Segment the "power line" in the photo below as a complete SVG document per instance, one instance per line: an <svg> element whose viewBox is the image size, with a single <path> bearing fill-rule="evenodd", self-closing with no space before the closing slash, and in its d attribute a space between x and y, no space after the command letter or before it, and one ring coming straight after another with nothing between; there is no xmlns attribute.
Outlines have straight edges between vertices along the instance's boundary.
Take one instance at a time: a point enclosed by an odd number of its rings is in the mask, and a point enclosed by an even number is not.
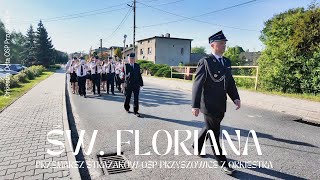
<svg viewBox="0 0 320 180"><path fill-rule="evenodd" d="M80 15L90 13L100 11L107 9L109 9L115 7L121 6L124 5L128 4L126 3L122 3L120 4L111 6L99 9L97 9L89 11L82 12L78 13L65 15L61 16L54 17L42 19L42 20L46 21L44 20L50 20L64 18L66 17Z"/></svg>
<svg viewBox="0 0 320 180"><path fill-rule="evenodd" d="M139 3L150 8L156 9L156 10L164 12L175 16L182 17L182 19L161 23L150 25L145 26L141 26L140 28L144 28L156 26L168 24L172 23L179 22L187 20L190 20L207 24L229 28L234 29L249 31L255 31L259 32L257 30L247 29L235 27L212 23L195 19L193 18L204 16L222 11L233 8L241 6L258 1L259 0L251 0L249 1L235 5L221 9L213 11L195 16L189 17L184 16L170 12L154 7L140 2L139 0L138 4Z"/></svg>
<svg viewBox="0 0 320 180"><path fill-rule="evenodd" d="M125 7L123 8L113 9L112 8L124 5L127 3L122 3L122 4L111 6L103 8L90 11L83 12L79 13L66 15L54 17L42 19L43 22L51 22L65 20L73 19L78 18L90 16L95 15L107 13L115 11L123 10L124 9L128 9ZM36 23L36 21L21 21L19 22L26 23ZM98 12L97 11L105 10L107 9L112 9L106 11Z"/></svg>
<svg viewBox="0 0 320 180"><path fill-rule="evenodd" d="M132 11L131 6L122 20L112 33L106 38L104 40L108 41L110 39L108 38L114 37L114 35L117 31L117 29L118 31L127 19L131 13Z"/></svg>

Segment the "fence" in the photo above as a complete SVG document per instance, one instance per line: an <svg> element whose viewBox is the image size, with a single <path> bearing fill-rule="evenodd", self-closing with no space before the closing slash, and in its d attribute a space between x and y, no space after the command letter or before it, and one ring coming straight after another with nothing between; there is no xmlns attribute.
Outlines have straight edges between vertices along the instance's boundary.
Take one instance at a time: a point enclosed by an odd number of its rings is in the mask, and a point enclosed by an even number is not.
<svg viewBox="0 0 320 180"><path fill-rule="evenodd" d="M186 80L194 80L195 73L197 68L196 66L171 66L171 77L172 79L174 74L181 75L183 75L185 81ZM259 67L257 66L233 66L230 68L235 69L239 69L252 68L256 69L256 71L255 76L249 76L237 75L233 75L233 77L242 78L251 78L255 79L255 90L257 90L258 79Z"/></svg>

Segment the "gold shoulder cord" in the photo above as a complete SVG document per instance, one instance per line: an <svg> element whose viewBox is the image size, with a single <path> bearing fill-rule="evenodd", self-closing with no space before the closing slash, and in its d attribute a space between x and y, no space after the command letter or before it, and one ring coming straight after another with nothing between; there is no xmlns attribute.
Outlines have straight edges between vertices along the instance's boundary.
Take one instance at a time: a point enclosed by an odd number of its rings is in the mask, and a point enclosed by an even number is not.
<svg viewBox="0 0 320 180"><path fill-rule="evenodd" d="M212 75L210 70L209 69L207 59L205 59L205 67L207 71L209 74L209 75L213 81L217 83L223 81L224 81L224 90L226 90L225 85L225 75L221 76L219 79L215 79Z"/></svg>

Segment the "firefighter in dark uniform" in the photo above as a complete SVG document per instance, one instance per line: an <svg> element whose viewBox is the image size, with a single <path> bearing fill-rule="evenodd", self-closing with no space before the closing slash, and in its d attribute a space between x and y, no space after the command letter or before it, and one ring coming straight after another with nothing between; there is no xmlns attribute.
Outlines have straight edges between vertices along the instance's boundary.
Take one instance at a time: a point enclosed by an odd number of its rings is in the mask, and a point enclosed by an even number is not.
<svg viewBox="0 0 320 180"><path fill-rule="evenodd" d="M236 111L241 107L240 99L231 71L231 63L229 59L223 56L226 46L226 42L227 40L222 31L219 32L209 37L209 43L213 53L203 58L199 61L192 90L192 111L193 115L198 116L200 110L204 115L206 125L199 134L198 143L198 151L200 156L204 141L208 138L207 131L212 130L213 131L220 154L221 155L215 154L216 159L224 172L231 175L234 171L228 164L226 156L222 154L221 146L219 142L220 130L220 124L226 111L227 93L237 107ZM212 141L210 145L214 145ZM215 153L214 148L213 151Z"/></svg>
<svg viewBox="0 0 320 180"><path fill-rule="evenodd" d="M127 112L129 112L130 106L130 101L132 93L133 93L134 97L134 113L137 117L141 117L141 116L138 111L139 111L139 97L140 89L143 85L143 80L140 72L140 68L139 64L135 63L135 54L133 53L132 52L129 56L129 63L125 64L125 69L124 67L125 72L124 73L125 77L124 88L125 100L124 107Z"/></svg>

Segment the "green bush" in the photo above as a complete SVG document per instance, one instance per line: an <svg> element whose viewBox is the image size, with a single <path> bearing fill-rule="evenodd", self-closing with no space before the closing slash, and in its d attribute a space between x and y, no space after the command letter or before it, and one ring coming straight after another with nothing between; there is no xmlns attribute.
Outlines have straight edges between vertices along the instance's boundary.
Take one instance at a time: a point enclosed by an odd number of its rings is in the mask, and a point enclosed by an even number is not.
<svg viewBox="0 0 320 180"><path fill-rule="evenodd" d="M9 84L10 88L13 88L20 87L21 82L22 83L27 83L29 79L30 80L34 79L36 77L40 76L45 69L43 66L32 66L30 67L25 69L21 71L17 74L12 76L11 74L9 77L10 79ZM1 78L0 81L0 94L4 92L6 87L6 80L5 78Z"/></svg>
<svg viewBox="0 0 320 180"><path fill-rule="evenodd" d="M23 71L20 72L16 75L15 76L17 77L18 81L24 83L28 82L28 79L26 73Z"/></svg>
<svg viewBox="0 0 320 180"><path fill-rule="evenodd" d="M170 77L171 75L171 71L170 66L166 65L164 66L159 66L162 68L158 69L158 70L155 74L155 76L162 77L166 76L165 75L164 72L166 71L170 71Z"/></svg>
<svg viewBox="0 0 320 180"><path fill-rule="evenodd" d="M35 77L34 73L33 72L30 68L28 68L22 71L26 74L26 75L29 80L33 80Z"/></svg>
<svg viewBox="0 0 320 180"><path fill-rule="evenodd" d="M18 77L15 75L13 76L11 76L10 79L10 88L15 88L20 87L20 85Z"/></svg>
<svg viewBox="0 0 320 180"><path fill-rule="evenodd" d="M163 77L165 77L170 78L171 76L171 70L166 70L164 71L163 72Z"/></svg>

